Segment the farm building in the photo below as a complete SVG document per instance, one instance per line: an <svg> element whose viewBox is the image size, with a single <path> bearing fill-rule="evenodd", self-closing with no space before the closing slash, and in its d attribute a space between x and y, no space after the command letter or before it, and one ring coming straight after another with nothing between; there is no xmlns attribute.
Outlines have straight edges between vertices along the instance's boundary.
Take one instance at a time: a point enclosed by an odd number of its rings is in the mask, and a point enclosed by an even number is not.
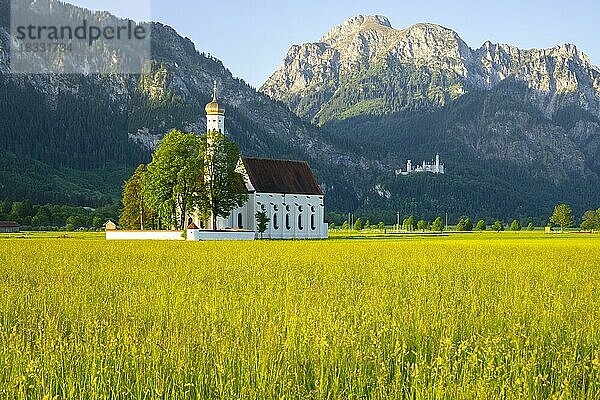
<svg viewBox="0 0 600 400"><path fill-rule="evenodd" d="M0 233L16 233L20 232L20 226L17 222L11 221L0 221Z"/></svg>

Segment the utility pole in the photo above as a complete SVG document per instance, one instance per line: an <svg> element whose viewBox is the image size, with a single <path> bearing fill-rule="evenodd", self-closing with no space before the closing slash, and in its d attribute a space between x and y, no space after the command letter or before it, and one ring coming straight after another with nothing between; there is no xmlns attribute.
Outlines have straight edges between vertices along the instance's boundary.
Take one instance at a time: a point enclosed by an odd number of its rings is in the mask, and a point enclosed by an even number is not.
<svg viewBox="0 0 600 400"><path fill-rule="evenodd" d="M144 231L144 216L143 214L144 206L143 197L140 202L140 230Z"/></svg>
<svg viewBox="0 0 600 400"><path fill-rule="evenodd" d="M396 232L398 233L400 225L400 212L397 212L397 217Z"/></svg>
<svg viewBox="0 0 600 400"><path fill-rule="evenodd" d="M445 216L445 229L447 232L448 228L448 214L446 211Z"/></svg>

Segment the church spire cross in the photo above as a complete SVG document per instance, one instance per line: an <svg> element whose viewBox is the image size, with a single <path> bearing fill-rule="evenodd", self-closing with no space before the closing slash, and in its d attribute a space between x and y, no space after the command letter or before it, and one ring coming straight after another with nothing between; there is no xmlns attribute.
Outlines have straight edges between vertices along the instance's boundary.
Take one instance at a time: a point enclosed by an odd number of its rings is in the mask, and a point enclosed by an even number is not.
<svg viewBox="0 0 600 400"><path fill-rule="evenodd" d="M213 82L214 83L213 88L213 101L216 101L217 89L217 83L215 79Z"/></svg>

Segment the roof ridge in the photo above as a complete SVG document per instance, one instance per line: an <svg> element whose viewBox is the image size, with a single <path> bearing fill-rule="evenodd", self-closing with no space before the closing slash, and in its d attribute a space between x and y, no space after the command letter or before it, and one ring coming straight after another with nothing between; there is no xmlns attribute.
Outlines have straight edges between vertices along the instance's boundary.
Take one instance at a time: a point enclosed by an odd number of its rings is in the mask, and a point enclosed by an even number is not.
<svg viewBox="0 0 600 400"><path fill-rule="evenodd" d="M284 159L273 158L267 157L262 157L246 156L242 156L243 159L251 159L264 160L273 161L288 162L303 163L307 164L309 163L305 160Z"/></svg>

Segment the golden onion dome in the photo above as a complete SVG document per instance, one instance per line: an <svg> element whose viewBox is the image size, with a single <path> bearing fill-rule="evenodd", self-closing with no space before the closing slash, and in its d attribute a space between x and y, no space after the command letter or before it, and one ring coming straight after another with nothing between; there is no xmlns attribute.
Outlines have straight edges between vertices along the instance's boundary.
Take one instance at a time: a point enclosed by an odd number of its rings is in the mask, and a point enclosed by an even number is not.
<svg viewBox="0 0 600 400"><path fill-rule="evenodd" d="M217 101L216 96L217 91L216 80L214 83L213 93L213 97L212 101L207 104L205 108L206 114L210 115L213 114L217 114L224 115L225 111L225 109L220 106Z"/></svg>

